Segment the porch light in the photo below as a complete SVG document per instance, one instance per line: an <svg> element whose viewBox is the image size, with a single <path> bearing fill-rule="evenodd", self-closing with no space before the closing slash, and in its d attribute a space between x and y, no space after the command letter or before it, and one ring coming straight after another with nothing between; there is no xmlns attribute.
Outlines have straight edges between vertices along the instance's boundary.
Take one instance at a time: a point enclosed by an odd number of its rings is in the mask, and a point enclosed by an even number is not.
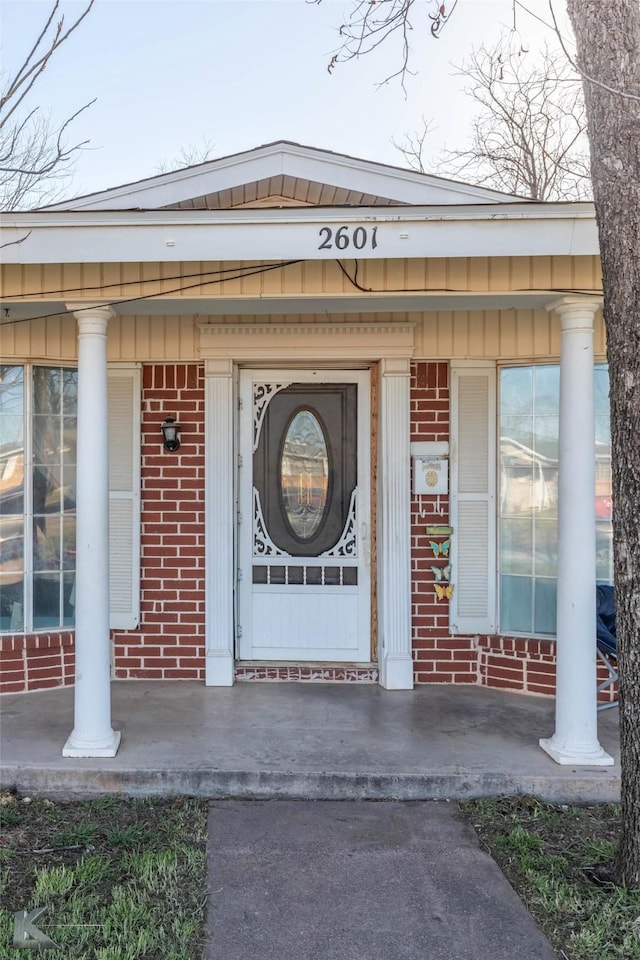
<svg viewBox="0 0 640 960"><path fill-rule="evenodd" d="M179 431L180 433L180 424L176 422L174 418L170 417L166 417L161 427L164 442L164 446L167 451L174 452L178 450L180 446Z"/></svg>

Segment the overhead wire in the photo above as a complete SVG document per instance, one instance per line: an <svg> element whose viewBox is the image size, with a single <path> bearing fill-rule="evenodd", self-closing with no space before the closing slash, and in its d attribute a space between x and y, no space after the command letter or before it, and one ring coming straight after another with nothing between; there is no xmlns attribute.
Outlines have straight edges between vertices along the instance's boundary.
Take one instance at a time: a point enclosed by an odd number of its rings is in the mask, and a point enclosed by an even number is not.
<svg viewBox="0 0 640 960"><path fill-rule="evenodd" d="M202 272L173 277L162 277L143 280L125 281L121 284L117 283L82 288L84 292L107 289L114 286L121 286L155 282L162 283L175 279L187 279L198 277L198 282L133 297L102 302L101 306L117 306L150 300L175 293L179 293L204 286L209 286L261 274L299 264L307 261L300 259L265 265L255 268L226 268L219 270ZM353 276L349 272L342 262L336 258L335 262L342 273L355 289L366 294L420 293L425 295L450 294L459 294L468 292L458 288L442 287L437 288L421 287L376 288L363 286L358 279L359 261L355 258ZM594 289L562 288L549 286L542 288L518 288L507 291L512 294L521 293L533 293L598 295L602 291ZM0 327L58 317L93 309L88 306L72 310L56 311L32 316L0 320ZM81 288L73 287L46 292L41 295L70 295ZM40 295L32 293L20 295L24 297ZM13 299L5 309L9 309ZM213 277L208 280L203 277Z"/></svg>
<svg viewBox="0 0 640 960"><path fill-rule="evenodd" d="M191 275L200 277L197 283L179 286L169 290L161 290L155 293L149 293L139 296L102 302L100 306L116 306L148 300L174 293L178 293L199 287L212 285L265 273L277 269L303 262L302 260L294 260L263 266L257 269L248 269L231 276L218 277L208 280L202 280L203 275L208 277L208 273ZM73 311L67 310L37 315L32 317L24 317L12 319L4 319L0 321L0 327L10 325L62 316L87 310L92 307L80 307ZM54 291L55 295L62 296L78 290L78 288L71 288L67 290ZM139 281L130 281L136 283L155 282L138 280ZM157 282L161 282L167 278L159 278ZM85 289L105 289L99 287Z"/></svg>

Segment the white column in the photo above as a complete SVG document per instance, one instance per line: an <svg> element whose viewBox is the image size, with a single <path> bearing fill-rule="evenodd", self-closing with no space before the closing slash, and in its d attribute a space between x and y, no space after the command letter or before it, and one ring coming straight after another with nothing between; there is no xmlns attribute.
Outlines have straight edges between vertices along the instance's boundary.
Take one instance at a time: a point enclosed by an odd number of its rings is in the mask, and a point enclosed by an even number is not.
<svg viewBox="0 0 640 960"><path fill-rule="evenodd" d="M379 661L382 686L391 689L413 689L413 665L411 649L411 570L410 535L410 359L387 359L380 362L380 479L378 492L379 500L380 527L378 568L379 604Z"/></svg>
<svg viewBox="0 0 640 960"><path fill-rule="evenodd" d="M205 360L205 420L206 442L205 467L206 609L206 685L231 686L234 682L234 541L235 521L234 498L234 385L232 360Z"/></svg>
<svg viewBox="0 0 640 960"><path fill-rule="evenodd" d="M107 366L107 325L114 312L108 305L67 305L75 314L78 325L77 469L76 515L75 689L74 694L74 728L63 749L63 757L114 757L118 749L121 734L111 728L110 678L111 670L109 620L109 532Z"/></svg>
<svg viewBox="0 0 640 960"><path fill-rule="evenodd" d="M596 601L595 494L595 435L593 373L593 321L601 302L595 298L565 297L547 307L560 315L561 330L559 453L557 627L556 657L557 663L555 731L551 739L540 739L540 745L557 763L573 765L610 765L614 760L600 747L597 732L596 657Z"/></svg>

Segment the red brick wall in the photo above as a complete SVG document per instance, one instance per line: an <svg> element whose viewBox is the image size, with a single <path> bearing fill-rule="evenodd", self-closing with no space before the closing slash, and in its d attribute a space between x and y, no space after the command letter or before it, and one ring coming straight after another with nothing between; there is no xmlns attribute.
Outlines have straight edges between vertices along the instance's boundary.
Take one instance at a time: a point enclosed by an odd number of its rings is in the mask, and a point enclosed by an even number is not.
<svg viewBox="0 0 640 960"><path fill-rule="evenodd" d="M205 563L204 522L204 379L202 366L194 364L146 365L143 369L142 404L141 615L140 627L134 631L118 631L114 637L115 677L136 679L204 679ZM180 448L175 454L164 450L160 425L166 416L173 416L181 423Z"/></svg>
<svg viewBox="0 0 640 960"><path fill-rule="evenodd" d="M12 693L43 689L67 685L74 682L75 657L74 648L74 636L72 630L56 633L19 634L0 637L0 693Z"/></svg>
<svg viewBox="0 0 640 960"><path fill-rule="evenodd" d="M415 682L420 683L478 683L478 653L474 639L466 637L451 637L449 633L449 604L446 599L438 600L434 587L435 579L431 566L445 567L447 559L434 556L430 541L441 543L445 538L436 538L426 535L427 524L449 524L449 496L411 496L412 586L412 642ZM449 441L449 371L447 362L420 361L412 364L411 391L411 442Z"/></svg>

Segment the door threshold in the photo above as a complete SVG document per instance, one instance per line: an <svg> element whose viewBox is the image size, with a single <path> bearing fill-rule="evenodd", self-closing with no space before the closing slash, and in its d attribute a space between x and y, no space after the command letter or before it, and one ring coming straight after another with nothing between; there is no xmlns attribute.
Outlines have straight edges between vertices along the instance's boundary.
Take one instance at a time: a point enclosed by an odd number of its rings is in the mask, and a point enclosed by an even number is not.
<svg viewBox="0 0 640 960"><path fill-rule="evenodd" d="M237 661L235 667L235 681L303 682L364 683L380 683L379 666L375 663L305 663L281 661Z"/></svg>

